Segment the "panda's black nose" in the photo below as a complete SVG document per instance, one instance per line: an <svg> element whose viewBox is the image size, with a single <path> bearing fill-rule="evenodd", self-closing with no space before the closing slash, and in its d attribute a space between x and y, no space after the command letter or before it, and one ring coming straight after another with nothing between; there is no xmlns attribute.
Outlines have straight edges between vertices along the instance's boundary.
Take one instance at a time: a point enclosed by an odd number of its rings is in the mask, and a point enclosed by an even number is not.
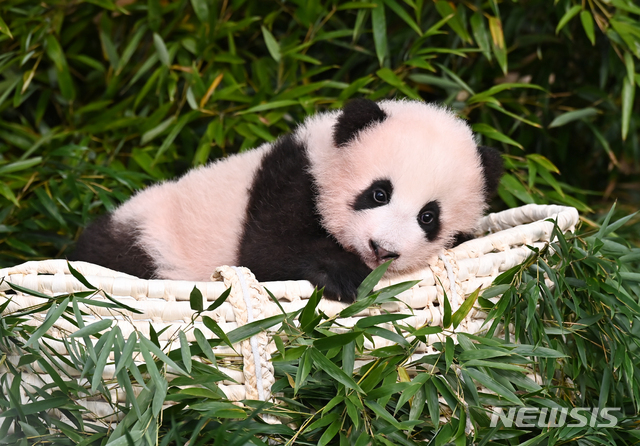
<svg viewBox="0 0 640 446"><path fill-rule="evenodd" d="M374 241L370 239L370 245L375 255L378 260L382 260L397 259L400 255L394 252L391 252L381 247Z"/></svg>

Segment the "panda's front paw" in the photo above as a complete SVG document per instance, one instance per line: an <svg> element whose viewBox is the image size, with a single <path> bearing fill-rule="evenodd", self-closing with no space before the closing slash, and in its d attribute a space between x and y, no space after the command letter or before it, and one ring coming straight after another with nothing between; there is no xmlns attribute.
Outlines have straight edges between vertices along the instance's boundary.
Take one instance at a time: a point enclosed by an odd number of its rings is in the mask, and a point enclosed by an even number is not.
<svg viewBox="0 0 640 446"><path fill-rule="evenodd" d="M332 271L321 274L322 278L314 284L319 288L324 287L323 297L330 300L335 300L347 303L352 303L356 300L358 287L371 271L365 264L352 264L347 267L339 268L332 268Z"/></svg>
<svg viewBox="0 0 640 446"><path fill-rule="evenodd" d="M329 282L324 285L323 296L325 299L338 301L346 303L353 303L357 296L357 291L358 285L351 283L339 283Z"/></svg>

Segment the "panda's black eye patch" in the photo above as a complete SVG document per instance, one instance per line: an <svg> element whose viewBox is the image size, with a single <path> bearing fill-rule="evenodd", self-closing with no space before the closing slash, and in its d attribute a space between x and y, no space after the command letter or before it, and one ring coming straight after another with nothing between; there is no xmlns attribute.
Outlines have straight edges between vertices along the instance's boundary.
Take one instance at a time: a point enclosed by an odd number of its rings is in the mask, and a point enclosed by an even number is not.
<svg viewBox="0 0 640 446"><path fill-rule="evenodd" d="M391 198L393 187L390 180L383 179L374 181L370 186L359 194L354 201L352 206L355 211L370 209L388 204Z"/></svg>
<svg viewBox="0 0 640 446"><path fill-rule="evenodd" d="M439 217L440 213L440 207L438 201L431 201L422 208L418 214L417 219L420 226L426 234L427 239L431 241L437 238L440 231L440 221Z"/></svg>

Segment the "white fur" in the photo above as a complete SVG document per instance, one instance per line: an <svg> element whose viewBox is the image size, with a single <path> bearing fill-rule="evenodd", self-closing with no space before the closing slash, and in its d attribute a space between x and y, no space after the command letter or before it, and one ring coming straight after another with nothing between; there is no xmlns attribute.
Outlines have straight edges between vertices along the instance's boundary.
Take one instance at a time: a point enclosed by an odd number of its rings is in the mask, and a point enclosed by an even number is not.
<svg viewBox="0 0 640 446"><path fill-rule="evenodd" d="M332 142L332 128L338 114L319 115L306 121L296 132L299 139L307 142L312 174L318 183L319 193L318 207L325 227L345 249L355 252L373 269L379 264L369 244L372 239L386 250L401 254L392 264L387 275L406 273L426 266L452 238L457 232L471 232L484 211L484 186L481 162L470 128L450 111L434 105L413 101L383 101L378 104L388 115L387 119L360 133L357 139L346 147L336 148ZM389 179L394 187L389 205L361 211L352 210L352 205L356 197L376 179ZM440 237L431 243L417 221L419 211L424 205L433 200L440 202Z"/></svg>
<svg viewBox="0 0 640 446"><path fill-rule="evenodd" d="M189 172L177 181L169 181L152 186L137 194L114 212L114 222L130 227L139 224L140 243L156 262L156 277L177 280L209 280L211 273L220 265L234 265L237 261L237 254L242 233L249 197L248 193L254 174L259 167L264 155L272 146L265 144L257 149L226 158Z"/></svg>
<svg viewBox="0 0 640 446"><path fill-rule="evenodd" d="M378 103L389 117L361 133L348 147L336 148L333 143L333 127L341 112L337 111L311 116L295 132L295 137L308 148L311 173L317 183L319 195L318 206L324 226L345 249L357 253L369 267L374 268L379 264L368 243L373 239L384 249L400 254L389 270L388 275L406 273L426 266L458 232L472 232L484 209L483 178L479 155L469 127L449 110L433 105L412 101L385 101ZM237 263L239 246L249 198L248 192L255 173L272 145L266 144L259 148L191 171L177 181L169 181L147 188L119 207L114 214L114 221L124 227L139 226L140 242L156 263L158 278L206 281L217 266ZM393 190L390 204L373 209L356 211L351 208L355 198L376 179L391 179ZM417 222L419 210L434 199L440 203L441 232L439 238L431 243Z"/></svg>

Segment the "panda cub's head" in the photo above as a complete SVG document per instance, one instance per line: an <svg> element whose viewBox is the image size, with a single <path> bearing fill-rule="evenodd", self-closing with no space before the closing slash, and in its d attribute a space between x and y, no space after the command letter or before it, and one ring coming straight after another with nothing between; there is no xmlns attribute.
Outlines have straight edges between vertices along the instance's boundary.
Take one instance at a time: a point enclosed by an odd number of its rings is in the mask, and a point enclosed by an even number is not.
<svg viewBox="0 0 640 446"><path fill-rule="evenodd" d="M495 192L502 170L502 160L495 150L477 146L469 126L446 108L415 101L384 101L354 100L347 104L342 111L309 119L297 133L307 141L311 173L316 183L317 205L322 224L346 250L356 253L372 269L389 259L394 259L387 274L400 274L426 267L443 248L450 246L458 235L473 232L486 207L487 198Z"/></svg>

